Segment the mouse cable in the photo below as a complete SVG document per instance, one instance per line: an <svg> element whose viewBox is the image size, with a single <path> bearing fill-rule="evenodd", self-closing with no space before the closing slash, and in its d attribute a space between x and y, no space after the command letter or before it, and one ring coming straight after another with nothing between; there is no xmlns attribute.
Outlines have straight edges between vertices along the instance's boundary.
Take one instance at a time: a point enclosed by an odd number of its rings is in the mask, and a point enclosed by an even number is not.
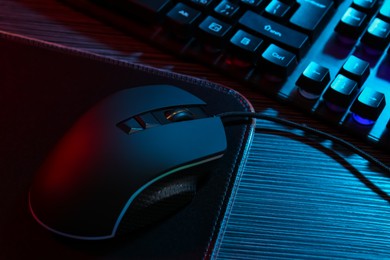
<svg viewBox="0 0 390 260"><path fill-rule="evenodd" d="M215 116L222 118L233 117L246 117L259 119L274 122L283 125L291 127L302 130L306 132L312 133L320 137L328 139L345 147L356 153L368 161L376 165L382 169L386 172L390 173L390 167L385 164L370 154L364 151L356 146L345 140L328 133L322 131L302 124L297 123L284 119L273 116L264 115L259 113L251 112L224 112Z"/></svg>

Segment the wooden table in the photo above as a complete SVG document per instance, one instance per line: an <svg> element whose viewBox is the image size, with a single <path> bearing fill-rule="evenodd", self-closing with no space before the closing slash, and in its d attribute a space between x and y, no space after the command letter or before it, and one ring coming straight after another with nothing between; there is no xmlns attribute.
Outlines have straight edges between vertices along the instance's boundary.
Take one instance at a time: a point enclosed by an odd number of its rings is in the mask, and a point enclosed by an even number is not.
<svg viewBox="0 0 390 260"><path fill-rule="evenodd" d="M215 250L216 256L238 258L306 258L320 257L327 258L379 258L390 257L390 207L389 202L390 178L358 156L339 147L333 147L328 141L316 138L306 138L299 130L289 133L277 131L284 128L270 123L258 121L258 126L262 128L256 132L246 165L243 169L236 183L236 187L226 224L222 230ZM40 0L0 0L0 30L16 33L85 50L118 59L152 66L211 80L237 90L249 99L256 110L269 110L273 113L296 122L304 123L352 141L389 165L390 161L389 154L371 147L344 134L337 132L330 127L302 113L268 98L252 89L244 88L240 83L197 64L177 59L87 16L77 12L56 1Z"/></svg>

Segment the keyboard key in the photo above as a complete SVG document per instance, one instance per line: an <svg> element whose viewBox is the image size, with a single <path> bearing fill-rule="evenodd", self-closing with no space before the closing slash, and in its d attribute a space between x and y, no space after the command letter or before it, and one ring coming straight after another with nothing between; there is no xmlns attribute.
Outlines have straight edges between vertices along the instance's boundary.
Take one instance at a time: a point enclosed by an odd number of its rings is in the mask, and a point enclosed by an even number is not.
<svg viewBox="0 0 390 260"><path fill-rule="evenodd" d="M290 6L278 0L273 0L266 6L264 14L266 14L270 17L276 18L276 19L280 18L279 19L286 17L286 16L288 12L291 8Z"/></svg>
<svg viewBox="0 0 390 260"><path fill-rule="evenodd" d="M302 33L296 31L285 26L270 20L251 11L247 11L239 20L239 24L245 28L249 29L258 34L265 40L273 42L281 47L291 51L295 53L298 57L302 57L308 50L309 44L308 36Z"/></svg>
<svg viewBox="0 0 390 260"><path fill-rule="evenodd" d="M240 4L245 7L249 8L253 10L257 10L264 4L265 4L266 1L264 0L240 0Z"/></svg>
<svg viewBox="0 0 390 260"><path fill-rule="evenodd" d="M260 52L263 41L262 39L246 32L242 30L238 30L233 36L230 40L231 48L232 46L231 50L235 56L241 59L249 61L252 63L256 63L259 58L259 52Z"/></svg>
<svg viewBox="0 0 390 260"><path fill-rule="evenodd" d="M264 67L269 73L273 75L277 75L283 77L287 77L293 70L296 67L297 63L296 55L281 48L273 44L271 44L264 52L262 55L263 61L265 66Z"/></svg>
<svg viewBox="0 0 390 260"><path fill-rule="evenodd" d="M178 32L181 36L185 35L186 36L191 36L192 34L192 28L194 27L195 21L199 18L201 13L198 11L184 4L180 3L178 3L174 8L167 13L167 19L169 26L174 28L173 30Z"/></svg>
<svg viewBox="0 0 390 260"><path fill-rule="evenodd" d="M200 36L204 38L204 40L213 45L217 47L220 47L224 42L227 37L228 33L231 29L230 25L215 18L211 16L208 16L207 18L200 23L199 28L202 33L204 33Z"/></svg>
<svg viewBox="0 0 390 260"><path fill-rule="evenodd" d="M378 17L387 22L390 22L390 4L389 0L386 0L388 1L384 3L380 9L378 15Z"/></svg>
<svg viewBox="0 0 390 260"><path fill-rule="evenodd" d="M362 42L366 45L374 49L380 50L384 50L386 48L390 41L390 23L388 23L378 18L375 18L365 33L362 38Z"/></svg>
<svg viewBox="0 0 390 260"><path fill-rule="evenodd" d="M376 0L353 0L352 5L356 9L368 14L372 14L373 13L377 10L378 4L377 5L378 1Z"/></svg>
<svg viewBox="0 0 390 260"><path fill-rule="evenodd" d="M329 108L336 112L344 112L346 108L350 105L350 103L355 96L358 90L358 86L357 82L348 78L341 74L338 74L337 76L331 84L329 88L325 91L324 96L324 100L326 101Z"/></svg>
<svg viewBox="0 0 390 260"><path fill-rule="evenodd" d="M371 88L365 88L360 94L353 104L351 108L351 112L355 113L355 118L361 123L366 122L365 120L371 121L375 121L378 117L382 111L385 105L385 95Z"/></svg>
<svg viewBox="0 0 390 260"><path fill-rule="evenodd" d="M323 29L330 17L330 15L334 8L334 2L331 0L314 0L310 1L304 0L297 0L299 7L290 19L290 23L299 30L301 30L309 35L313 38L316 38Z"/></svg>
<svg viewBox="0 0 390 260"><path fill-rule="evenodd" d="M298 79L296 84L300 89L301 94L305 97L311 99L318 98L325 88L330 81L330 76L329 69L322 66L315 62L310 62L310 63L303 72Z"/></svg>
<svg viewBox="0 0 390 260"><path fill-rule="evenodd" d="M339 33L341 35L346 36L353 39L357 39L361 34L365 28L366 26L367 20L367 16L366 14L351 7L349 7L340 20L335 29L335 31Z"/></svg>
<svg viewBox="0 0 390 260"><path fill-rule="evenodd" d="M229 1L222 1L214 8L214 12L223 18L231 18L236 14L239 9L239 6Z"/></svg>
<svg viewBox="0 0 390 260"><path fill-rule="evenodd" d="M368 77L370 73L370 69L369 64L368 62L356 57L356 56L351 55L344 64L341 69L340 73L356 81L359 85L360 86L362 86L365 81Z"/></svg>

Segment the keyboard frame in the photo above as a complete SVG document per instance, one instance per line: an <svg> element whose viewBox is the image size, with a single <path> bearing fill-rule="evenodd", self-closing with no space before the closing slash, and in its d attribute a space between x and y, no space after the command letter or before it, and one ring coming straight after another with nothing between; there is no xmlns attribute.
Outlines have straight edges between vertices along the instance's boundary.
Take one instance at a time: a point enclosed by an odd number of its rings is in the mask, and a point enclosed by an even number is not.
<svg viewBox="0 0 390 260"><path fill-rule="evenodd" d="M272 77L264 77L255 69L239 71L226 65L221 54L211 55L199 55L204 51L200 48L192 48L192 44L183 45L170 38L164 33L162 26L150 26L146 23L142 24L110 10L109 7L104 7L93 3L89 0L58 0L77 10L131 35L141 38L154 46L189 62L198 62L234 79L238 80L248 87L253 88L272 98L282 102L329 123L339 131L352 135L373 145L378 146L388 152L390 151L390 127L386 127L390 120L390 57L387 53L390 46L387 46L382 56L371 61L375 65L370 67L370 74L364 85L375 86L375 89L384 93L387 103L379 117L373 126L358 125L353 119L349 110L345 113L341 114L330 113L322 99L322 94L317 100L309 100L302 97L297 88L296 82L301 74L310 62L314 61L329 69L332 82L348 57L353 54L358 57L367 57L365 50L360 43L350 49L341 47L334 29L344 13L351 4L352 0L344 1L340 3L324 29L313 43L308 51L300 61L295 69L284 82Z"/></svg>

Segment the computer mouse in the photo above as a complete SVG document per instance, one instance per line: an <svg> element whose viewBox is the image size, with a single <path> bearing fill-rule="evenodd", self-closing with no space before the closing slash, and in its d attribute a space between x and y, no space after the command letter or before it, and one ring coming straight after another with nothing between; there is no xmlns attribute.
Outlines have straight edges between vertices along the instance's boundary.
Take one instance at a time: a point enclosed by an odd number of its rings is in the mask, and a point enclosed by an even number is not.
<svg viewBox="0 0 390 260"><path fill-rule="evenodd" d="M227 147L225 131L221 118L206 114L207 104L196 96L180 88L169 85L149 85L119 91L104 99L80 117L62 138L45 160L35 176L29 194L29 207L34 219L44 227L62 236L87 240L98 240L111 238L128 233L133 233L172 214L189 203L196 192L199 178L211 168L209 164L222 157Z"/></svg>

